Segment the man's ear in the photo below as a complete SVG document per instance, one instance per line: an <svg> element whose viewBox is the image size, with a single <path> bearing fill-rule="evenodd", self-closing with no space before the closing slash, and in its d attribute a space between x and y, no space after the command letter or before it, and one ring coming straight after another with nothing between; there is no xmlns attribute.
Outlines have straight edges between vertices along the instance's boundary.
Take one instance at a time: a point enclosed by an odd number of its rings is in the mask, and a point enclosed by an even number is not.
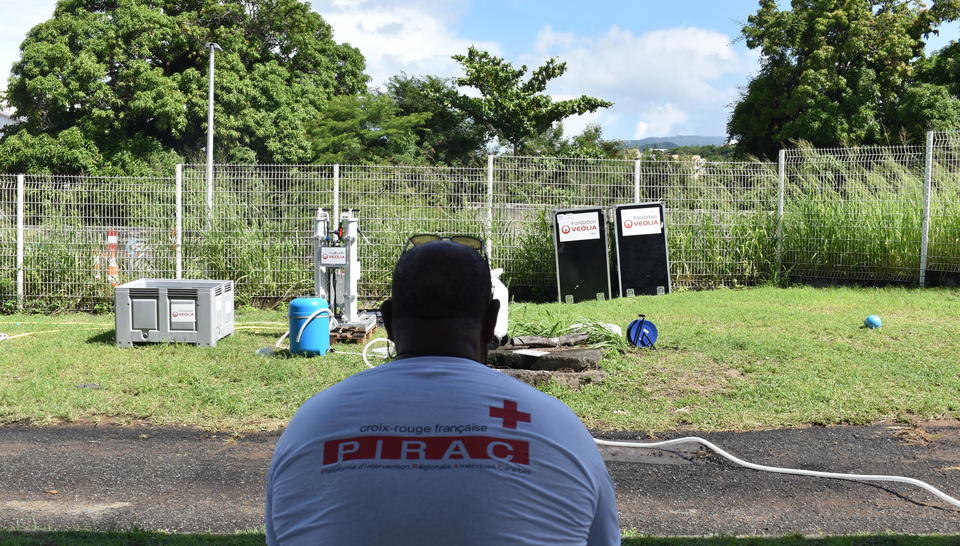
<svg viewBox="0 0 960 546"><path fill-rule="evenodd" d="M483 343L486 344L489 340L493 339L500 306L499 300L491 298L490 302L488 305L483 321L482 333L483 337Z"/></svg>
<svg viewBox="0 0 960 546"><path fill-rule="evenodd" d="M380 308L381 315L389 340L396 341L393 336L392 331L393 322L392 305L392 299L387 299L382 304Z"/></svg>

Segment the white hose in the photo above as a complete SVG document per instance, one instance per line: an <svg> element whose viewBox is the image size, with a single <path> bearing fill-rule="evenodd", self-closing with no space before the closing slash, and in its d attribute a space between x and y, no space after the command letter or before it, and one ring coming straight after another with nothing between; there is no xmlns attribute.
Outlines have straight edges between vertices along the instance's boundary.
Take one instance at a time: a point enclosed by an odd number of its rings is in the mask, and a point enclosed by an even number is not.
<svg viewBox="0 0 960 546"><path fill-rule="evenodd" d="M380 342L386 342L388 348L388 357L392 355L389 355L390 350L395 348L395 344L388 338L375 338L364 345L361 355L363 359L364 363L369 369L374 367L368 359L368 352L370 347L374 344Z"/></svg>
<svg viewBox="0 0 960 546"><path fill-rule="evenodd" d="M951 504L960 507L960 500L946 494L931 485L916 479L898 476L847 474L775 467L751 463L735 457L709 441L698 437L686 437L678 439L647 443L639 442L615 441L593 438L598 445L613 447L646 448L660 448L685 443L696 443L706 446L723 457L739 465L756 470L777 473L856 481L875 481L904 483L917 486L922 488Z"/></svg>
<svg viewBox="0 0 960 546"><path fill-rule="evenodd" d="M335 320L329 308L321 308L316 310L310 315L307 318L303 323L300 328L295 339L299 344L303 333L308 324L316 317L324 313L329 317L331 321ZM287 338L291 331L287 330L277 341L274 346L280 350L283 340Z"/></svg>
<svg viewBox="0 0 960 546"><path fill-rule="evenodd" d="M3 341L9 338L8 334L4 333L0 333L0 341Z"/></svg>

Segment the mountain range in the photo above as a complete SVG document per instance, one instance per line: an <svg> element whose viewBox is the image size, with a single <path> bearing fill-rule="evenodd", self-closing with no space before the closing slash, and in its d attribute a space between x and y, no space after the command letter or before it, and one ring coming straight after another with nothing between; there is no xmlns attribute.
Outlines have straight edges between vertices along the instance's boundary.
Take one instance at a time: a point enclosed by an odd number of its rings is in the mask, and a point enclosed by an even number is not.
<svg viewBox="0 0 960 546"><path fill-rule="evenodd" d="M720 136L677 135L666 137L649 137L641 139L622 141L625 148L637 148L641 149L658 148L669 149L684 146L698 146L713 145L720 146L726 143L726 137Z"/></svg>

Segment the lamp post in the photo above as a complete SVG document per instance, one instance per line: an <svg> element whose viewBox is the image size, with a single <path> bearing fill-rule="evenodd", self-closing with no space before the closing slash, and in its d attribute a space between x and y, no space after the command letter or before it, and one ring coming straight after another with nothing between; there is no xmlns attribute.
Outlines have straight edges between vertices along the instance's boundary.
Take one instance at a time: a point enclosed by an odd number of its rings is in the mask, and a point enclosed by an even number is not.
<svg viewBox="0 0 960 546"><path fill-rule="evenodd" d="M213 209L213 189L214 185L213 176L214 112L214 82L215 60L215 50L223 50L217 43L210 42L206 44L209 49L209 75L208 98L208 117L207 140L206 153L207 151L207 190L206 201L208 213L208 227L212 225Z"/></svg>

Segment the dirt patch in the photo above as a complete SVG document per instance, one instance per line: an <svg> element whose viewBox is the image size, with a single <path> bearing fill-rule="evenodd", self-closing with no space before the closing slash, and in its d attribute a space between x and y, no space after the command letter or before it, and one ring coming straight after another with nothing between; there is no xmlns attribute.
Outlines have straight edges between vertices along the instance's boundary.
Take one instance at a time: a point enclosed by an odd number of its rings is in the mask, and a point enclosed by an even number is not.
<svg viewBox="0 0 960 546"><path fill-rule="evenodd" d="M732 380L743 378L744 374L738 370L712 360L704 360L692 366L686 366L682 368L656 372L649 370L645 378L645 385L652 395L671 400L693 395L706 397L721 393L727 390Z"/></svg>
<svg viewBox="0 0 960 546"><path fill-rule="evenodd" d="M954 449L960 445L960 420L952 418L941 418L936 420L918 421L901 424L897 423L882 423L889 429L893 431L893 436L906 445L947 449Z"/></svg>
<svg viewBox="0 0 960 546"><path fill-rule="evenodd" d="M930 445L935 438L922 428L916 427L889 427L895 429L894 436L906 445L926 447Z"/></svg>

